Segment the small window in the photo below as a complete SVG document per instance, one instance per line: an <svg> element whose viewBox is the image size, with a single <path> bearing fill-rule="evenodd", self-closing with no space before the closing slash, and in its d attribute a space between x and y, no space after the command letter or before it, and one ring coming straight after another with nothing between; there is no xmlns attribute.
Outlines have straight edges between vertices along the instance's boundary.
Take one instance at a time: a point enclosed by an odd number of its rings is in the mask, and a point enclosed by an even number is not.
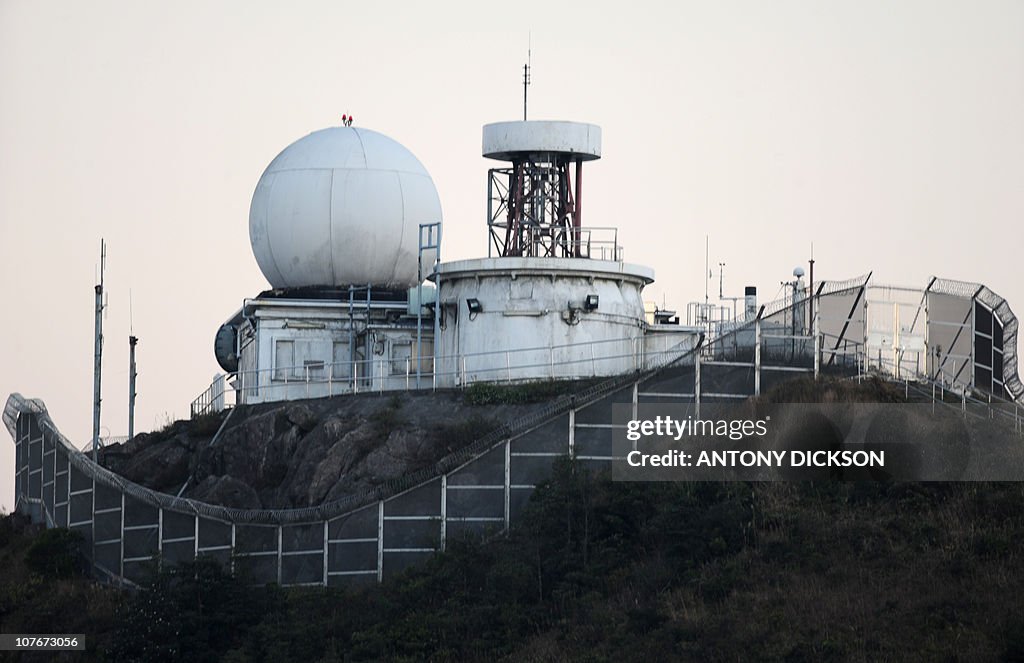
<svg viewBox="0 0 1024 663"><path fill-rule="evenodd" d="M394 343L391 348L390 375L400 375L415 374L415 367L412 360L412 343Z"/></svg>
<svg viewBox="0 0 1024 663"><path fill-rule="evenodd" d="M295 379L295 363L294 342L289 340L276 340L275 345L274 368L274 380L278 380L282 381Z"/></svg>

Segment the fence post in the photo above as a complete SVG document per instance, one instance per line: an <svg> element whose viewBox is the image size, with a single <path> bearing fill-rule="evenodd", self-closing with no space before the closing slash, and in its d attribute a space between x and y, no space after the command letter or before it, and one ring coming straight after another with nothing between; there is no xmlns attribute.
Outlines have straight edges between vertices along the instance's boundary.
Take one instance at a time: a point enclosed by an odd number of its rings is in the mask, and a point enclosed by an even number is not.
<svg viewBox="0 0 1024 663"><path fill-rule="evenodd" d="M510 524L510 507L511 475L510 467L511 459L511 439L505 440L504 459L504 482L503 486L504 490L504 531L508 532Z"/></svg>
<svg viewBox="0 0 1024 663"><path fill-rule="evenodd" d="M440 521L440 548L443 553L446 549L447 519L447 473L441 474L441 488Z"/></svg>
<svg viewBox="0 0 1024 663"><path fill-rule="evenodd" d="M761 379L761 320L758 316L755 320L755 327L754 332L755 336L754 361L755 365L754 384L754 396L760 395Z"/></svg>
<svg viewBox="0 0 1024 663"><path fill-rule="evenodd" d="M377 544L377 580L379 584L383 581L383 554L384 516L384 499L378 500L378 521Z"/></svg>
<svg viewBox="0 0 1024 663"><path fill-rule="evenodd" d="M812 325L814 338L813 348L814 354L814 377L816 381L819 378L821 357L821 344L819 319L817 311L815 311Z"/></svg>
<svg viewBox="0 0 1024 663"><path fill-rule="evenodd" d="M510 383L511 381L510 363L510 359L509 352L506 351L505 354L506 362L507 378L507 382Z"/></svg>
<svg viewBox="0 0 1024 663"><path fill-rule="evenodd" d="M568 415L568 454L571 458L575 456L575 405L572 405L569 410Z"/></svg>
<svg viewBox="0 0 1024 663"><path fill-rule="evenodd" d="M695 354L695 368L694 391L695 416L699 418L700 414L701 390L701 350L699 347L698 350Z"/></svg>

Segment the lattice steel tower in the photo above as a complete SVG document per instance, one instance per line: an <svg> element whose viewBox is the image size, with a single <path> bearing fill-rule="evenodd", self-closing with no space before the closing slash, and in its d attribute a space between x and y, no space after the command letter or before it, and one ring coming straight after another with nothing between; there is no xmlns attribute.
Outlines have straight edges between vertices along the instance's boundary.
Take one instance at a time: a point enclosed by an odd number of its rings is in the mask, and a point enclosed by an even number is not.
<svg viewBox="0 0 1024 663"><path fill-rule="evenodd" d="M593 231L611 229L583 229L582 224L582 190L583 162L599 159L601 155L601 129L595 125L561 121L519 121L488 124L483 127L483 157L511 163L511 167L496 168L488 170L488 198L489 256L597 258L607 260L621 260L614 235L609 240L593 236Z"/></svg>

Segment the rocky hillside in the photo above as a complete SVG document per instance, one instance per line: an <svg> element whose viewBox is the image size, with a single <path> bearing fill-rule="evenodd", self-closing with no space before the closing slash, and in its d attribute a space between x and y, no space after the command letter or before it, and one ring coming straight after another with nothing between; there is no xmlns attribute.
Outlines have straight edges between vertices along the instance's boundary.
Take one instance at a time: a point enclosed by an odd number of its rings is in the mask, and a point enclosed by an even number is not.
<svg viewBox="0 0 1024 663"><path fill-rule="evenodd" d="M539 383L506 387L482 386L462 391L384 395L366 394L236 408L216 441L214 437L227 413L176 422L161 431L141 434L124 444L104 448L100 462L134 482L175 495L187 483L183 497L239 508L285 508L304 507L338 499L365 488L372 487L433 464L503 424L523 416L560 393L584 387L579 383Z"/></svg>

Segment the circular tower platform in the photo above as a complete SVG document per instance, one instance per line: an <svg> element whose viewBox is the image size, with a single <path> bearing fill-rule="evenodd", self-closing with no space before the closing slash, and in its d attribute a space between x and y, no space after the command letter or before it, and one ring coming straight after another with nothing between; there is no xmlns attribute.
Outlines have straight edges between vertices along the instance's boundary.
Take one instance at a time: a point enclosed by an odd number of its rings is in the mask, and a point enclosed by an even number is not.
<svg viewBox="0 0 1024 663"><path fill-rule="evenodd" d="M530 154L545 154L556 153L568 156L570 160L589 161L601 158L601 127L592 124L564 121L511 121L488 124L483 127L482 153L484 157L504 161L516 161Z"/></svg>

